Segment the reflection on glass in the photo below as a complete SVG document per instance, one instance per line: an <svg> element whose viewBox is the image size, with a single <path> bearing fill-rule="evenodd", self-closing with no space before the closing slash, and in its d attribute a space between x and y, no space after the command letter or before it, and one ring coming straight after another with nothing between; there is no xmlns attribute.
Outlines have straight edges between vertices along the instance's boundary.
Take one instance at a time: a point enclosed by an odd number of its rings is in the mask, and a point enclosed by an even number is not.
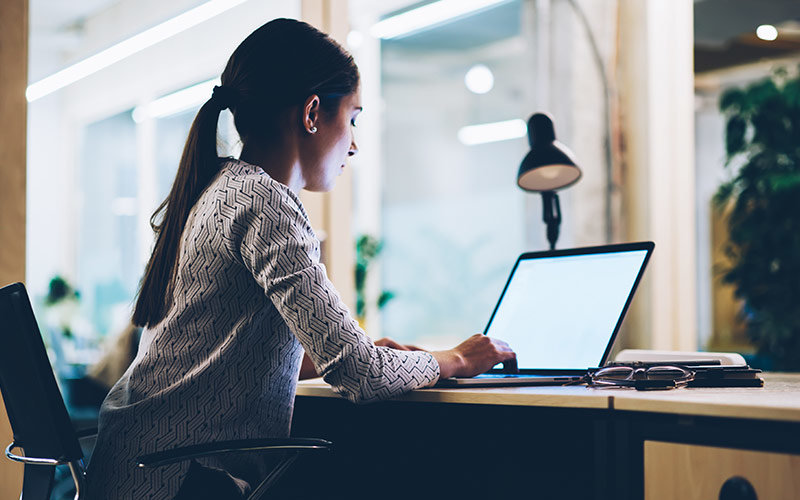
<svg viewBox="0 0 800 500"><path fill-rule="evenodd" d="M526 119L533 94L530 35L523 31L523 2L513 1L409 36L381 42L381 80L384 103L382 228L385 244L382 287L397 294L382 311L382 334L410 343L419 343L430 347L445 346L474 333L482 331L517 255L526 249L526 195L516 187L515 175L528 144L523 134L506 134L492 141L460 141L458 132L467 126ZM481 64L480 95L466 86L465 76L474 88L476 64ZM488 86L485 75L491 75L494 83Z"/></svg>
<svg viewBox="0 0 800 500"><path fill-rule="evenodd" d="M156 176L156 198L160 204L168 195L175 177L185 141L194 118L199 108L194 108L184 112L162 118L156 120L155 132Z"/></svg>
<svg viewBox="0 0 800 500"><path fill-rule="evenodd" d="M143 224L167 196L174 180L186 138L200 105L185 111L136 123L130 110L90 124L85 129L79 169L79 181L81 186L80 239L77 289L81 292L83 305L88 314L93 329L98 335L115 334L128 324L133 301L149 252L144 257L141 250L151 248L154 236L148 225ZM219 123L220 155L237 155L240 145L229 112L223 112ZM152 134L141 131L152 126ZM156 172L144 172L153 168Z"/></svg>
<svg viewBox="0 0 800 500"><path fill-rule="evenodd" d="M138 284L141 270L137 250L137 198L138 192L136 131L130 110L90 124L85 128L78 172L81 202L79 233L77 288L81 291L84 305L89 311L92 323L98 332L107 333L117 317L128 314L131 300Z"/></svg>

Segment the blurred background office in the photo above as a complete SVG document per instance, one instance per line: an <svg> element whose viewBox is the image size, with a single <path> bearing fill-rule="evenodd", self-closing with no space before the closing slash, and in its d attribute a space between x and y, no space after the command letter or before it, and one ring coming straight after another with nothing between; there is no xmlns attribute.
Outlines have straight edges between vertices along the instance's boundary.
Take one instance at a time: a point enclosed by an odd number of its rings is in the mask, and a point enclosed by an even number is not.
<svg viewBox="0 0 800 500"><path fill-rule="evenodd" d="M793 0L476 0L465 1L353 0L29 0L29 32L25 279L56 367L65 380L84 378L119 332L127 331L135 349L135 332L129 329L132 300L154 240L148 219L170 187L189 126L235 46L256 27L275 17L301 18L334 35L355 57L361 69L364 111L355 129L360 151L330 194L304 194L330 276L369 334L432 348L444 347L484 327L518 253L547 249L540 197L516 187L517 168L528 149L524 123L534 111L547 111L554 119L557 137L574 151L584 174L579 183L561 193L563 220L558 248L647 239L657 242L654 257L616 347L741 351L768 368L771 362L748 329L747 293L734 297L735 284L724 283L731 202L714 196L749 160L746 147L738 155L730 140L753 141L753 132L732 132L729 121L736 107L720 110L720 98L729 89L755 87L774 94L796 80L800 53L800 4ZM222 112L220 154L237 156L239 145L229 112ZM800 335L796 312L782 331ZM799 264L780 261L780 272L796 272ZM764 227L788 223L765 218ZM779 286L766 275L763 286Z"/></svg>
<svg viewBox="0 0 800 500"><path fill-rule="evenodd" d="M102 338L126 327L133 297L153 240L148 218L169 189L190 123L236 43L269 18L310 16L325 3L320 20L355 55L362 70L365 112L355 131L362 150L332 195L307 197L314 225L325 242L325 258L334 280L355 311L357 294L364 300L358 311L368 332L435 348L482 329L517 254L547 248L539 198L516 188L515 172L528 147L523 122L536 110L552 114L558 138L575 152L584 174L579 184L561 193L564 217L559 248L648 238L657 241L656 257L622 341L629 346L693 349L711 348L726 318L715 326L715 216L711 208L713 194L730 174L725 168L725 119L717 104L723 90L769 77L778 66L797 70L800 8L795 2L713 0L674 2L527 0L463 2L361 1L224 1L30 0L30 34L26 282L45 310L51 280L59 276L76 291L72 307L55 322L72 322L72 339L64 353L73 362L90 363ZM221 153L236 156L238 143L228 113L223 113ZM369 259L364 287L356 290L353 267L357 259ZM755 32L760 25L774 25L778 38L766 41ZM122 56L87 59L101 51L124 44ZM86 70L76 78L56 73L70 67ZM364 234L373 246L355 244Z"/></svg>

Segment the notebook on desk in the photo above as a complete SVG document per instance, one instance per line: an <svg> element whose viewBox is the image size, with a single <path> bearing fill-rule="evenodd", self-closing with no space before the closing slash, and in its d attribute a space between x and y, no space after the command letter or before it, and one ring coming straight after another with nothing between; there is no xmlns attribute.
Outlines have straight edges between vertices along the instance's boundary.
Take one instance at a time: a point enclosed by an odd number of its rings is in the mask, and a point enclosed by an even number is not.
<svg viewBox="0 0 800 500"><path fill-rule="evenodd" d="M498 365L488 372L471 378L450 378L438 381L438 387L470 387L532 385L561 385L581 380L589 368L602 366L606 363L615 339L654 248L653 242L633 243L522 254L517 260L483 334L506 341L517 354L518 373L507 373Z"/></svg>

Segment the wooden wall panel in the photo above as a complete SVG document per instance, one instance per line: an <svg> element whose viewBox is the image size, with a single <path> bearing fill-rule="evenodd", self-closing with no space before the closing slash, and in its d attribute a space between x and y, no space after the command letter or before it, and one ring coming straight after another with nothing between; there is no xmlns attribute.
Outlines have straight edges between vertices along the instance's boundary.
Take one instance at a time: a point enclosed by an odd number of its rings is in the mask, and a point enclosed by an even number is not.
<svg viewBox="0 0 800 500"><path fill-rule="evenodd" d="M12 282L24 281L25 273L26 138L27 114L27 103L24 96L27 79L28 0L1 0L0 5L0 85L0 121L3 125L0 137L0 287ZM22 467L0 456L0 500L19 498L22 475ZM12 439L11 432L4 406L0 402L0 447L4 448Z"/></svg>
<svg viewBox="0 0 800 500"><path fill-rule="evenodd" d="M353 176L350 168L346 168L336 182L336 186L330 193L311 193L304 190L301 194L301 199L309 214L313 227L322 241L323 261L327 268L329 277L347 305L354 312L355 300L354 268L355 264L355 244L352 227L353 213ZM328 34L344 46L349 27L347 0L302 0L301 9L301 16L303 20Z"/></svg>

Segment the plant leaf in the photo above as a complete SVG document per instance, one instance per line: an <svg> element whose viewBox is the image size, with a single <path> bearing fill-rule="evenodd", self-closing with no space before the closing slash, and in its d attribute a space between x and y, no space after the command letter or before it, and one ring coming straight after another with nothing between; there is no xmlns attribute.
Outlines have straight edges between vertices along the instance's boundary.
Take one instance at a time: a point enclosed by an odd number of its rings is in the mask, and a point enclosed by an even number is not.
<svg viewBox="0 0 800 500"><path fill-rule="evenodd" d="M740 112L743 108L743 104L745 100L745 93L740 89L735 88L725 91L721 96L719 102L719 109L723 112L729 111Z"/></svg>
<svg viewBox="0 0 800 500"><path fill-rule="evenodd" d="M377 305L379 309L385 306L385 304L395 297L395 293L390 291L383 291L380 295L377 301Z"/></svg>
<svg viewBox="0 0 800 500"><path fill-rule="evenodd" d="M747 122L738 115L733 115L728 120L726 127L726 152L729 158L742 151L745 146L745 135L747 127Z"/></svg>
<svg viewBox="0 0 800 500"><path fill-rule="evenodd" d="M724 183L720 185L717 191L714 195L712 200L714 205L718 210L722 210L731 196L734 190L735 186L735 181L730 181Z"/></svg>

